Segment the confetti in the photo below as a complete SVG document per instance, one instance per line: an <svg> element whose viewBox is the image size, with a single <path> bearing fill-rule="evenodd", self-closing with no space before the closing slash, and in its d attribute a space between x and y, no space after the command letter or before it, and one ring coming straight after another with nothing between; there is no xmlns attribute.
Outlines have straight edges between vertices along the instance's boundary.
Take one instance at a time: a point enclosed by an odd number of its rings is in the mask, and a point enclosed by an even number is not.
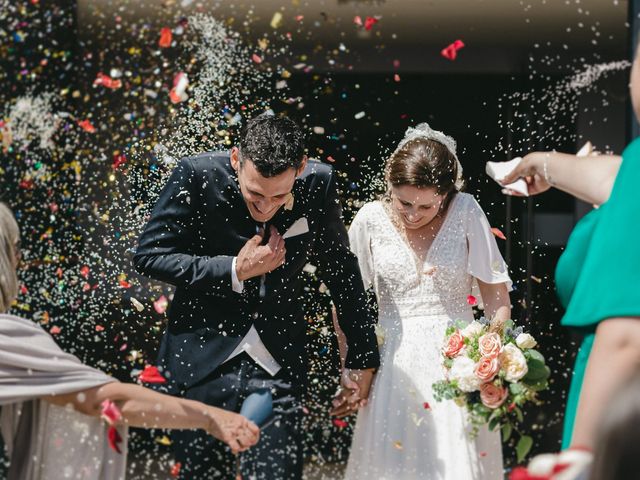
<svg viewBox="0 0 640 480"><path fill-rule="evenodd" d="M364 27L366 31L370 31L373 27L373 26L379 22L380 21L376 18L367 16L365 20L364 25Z"/></svg>
<svg viewBox="0 0 640 480"><path fill-rule="evenodd" d="M114 425L122 419L122 415L119 409L115 403L108 399L105 399L101 404L101 418L106 421L110 425Z"/></svg>
<svg viewBox="0 0 640 480"><path fill-rule="evenodd" d="M145 308L143 304L135 298L131 296L130 300L135 309L139 312L145 311L144 310ZM124 287L127 288L129 287Z"/></svg>
<svg viewBox="0 0 640 480"><path fill-rule="evenodd" d="M468 295L467 298L467 303L472 306L476 306L478 303L477 299L476 297L472 295Z"/></svg>
<svg viewBox="0 0 640 480"><path fill-rule="evenodd" d="M56 335L61 333L62 329L61 327L57 326L52 326L50 330L50 334L52 335Z"/></svg>
<svg viewBox="0 0 640 480"><path fill-rule="evenodd" d="M183 72L179 72L174 78L173 87L170 92L170 99L173 104L175 104L186 101L188 97L186 90L189 84L189 80L187 74Z"/></svg>
<svg viewBox="0 0 640 480"><path fill-rule="evenodd" d="M394 441L393 444L394 447L399 450L403 450L403 445L401 441Z"/></svg>
<svg viewBox="0 0 640 480"><path fill-rule="evenodd" d="M173 464L170 470L170 475L175 478L176 478L180 475L181 467L181 463L179 462L177 462Z"/></svg>
<svg viewBox="0 0 640 480"><path fill-rule="evenodd" d="M254 53L252 56L252 61L256 63L257 64L259 64L263 62L263 59L258 55Z"/></svg>
<svg viewBox="0 0 640 480"><path fill-rule="evenodd" d="M348 423L342 419L336 418L334 419L333 420L333 424L337 427L342 429L348 426Z"/></svg>
<svg viewBox="0 0 640 480"><path fill-rule="evenodd" d="M159 314L163 314L166 312L168 305L168 299L163 295L155 301L153 303L153 307L155 311Z"/></svg>
<svg viewBox="0 0 640 480"><path fill-rule="evenodd" d="M120 166L124 164L126 161L126 154L117 153L113 155L112 169L114 170L118 170Z"/></svg>
<svg viewBox="0 0 640 480"><path fill-rule="evenodd" d="M275 12L271 20L270 24L271 28L276 29L280 27L282 23L283 17L283 15L279 12Z"/></svg>
<svg viewBox="0 0 640 480"><path fill-rule="evenodd" d="M172 445L172 441L170 439L167 435L163 435L162 437L157 437L155 438L155 442L161 445L168 446Z"/></svg>
<svg viewBox="0 0 640 480"><path fill-rule="evenodd" d="M460 40L456 40L451 44L446 47L441 51L441 55L445 58L452 61L457 58L457 52L466 45Z"/></svg>
<svg viewBox="0 0 640 480"><path fill-rule="evenodd" d="M83 120L78 122L78 125L85 131L89 133L95 133L96 130L89 120Z"/></svg>
<svg viewBox="0 0 640 480"><path fill-rule="evenodd" d="M121 436L115 426L109 426L107 433L108 443L110 448L120 454L122 453L120 449L119 444L123 441Z"/></svg>
<svg viewBox="0 0 640 480"><path fill-rule="evenodd" d="M158 43L159 47L163 48L167 48L171 46L173 36L171 28L163 27L161 30L159 41Z"/></svg>
<svg viewBox="0 0 640 480"><path fill-rule="evenodd" d="M500 229L494 227L492 228L491 229L491 233L496 237L502 240L506 240L506 236L504 234Z"/></svg>
<svg viewBox="0 0 640 480"><path fill-rule="evenodd" d="M111 78L111 77L102 73L98 73L96 79L94 80L93 85L101 85L107 88L115 90L122 87L122 83L120 80Z"/></svg>
<svg viewBox="0 0 640 480"><path fill-rule="evenodd" d="M141 382L145 383L154 384L163 384L168 382L162 375L159 371L157 367L152 365L146 365L144 369L138 378Z"/></svg>

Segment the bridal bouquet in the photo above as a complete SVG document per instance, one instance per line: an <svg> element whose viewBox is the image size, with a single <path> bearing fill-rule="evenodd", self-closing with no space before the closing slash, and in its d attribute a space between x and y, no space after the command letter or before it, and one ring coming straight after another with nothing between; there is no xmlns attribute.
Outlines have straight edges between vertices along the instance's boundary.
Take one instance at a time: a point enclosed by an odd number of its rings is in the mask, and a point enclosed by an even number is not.
<svg viewBox="0 0 640 480"><path fill-rule="evenodd" d="M477 435L479 427L487 424L490 430L501 429L503 441L507 441L515 430L520 437L516 447L519 463L528 454L533 442L531 437L523 434L518 428L523 419L522 407L530 402L541 404L537 397L538 392L547 389L550 372L541 353L534 349L537 344L534 338L520 327L514 328L513 322L509 321L501 334L490 331L488 320L480 319L469 324L452 326L447 329L444 347L442 351L446 379L433 384L434 396L437 401L451 399L467 410L472 425L471 436Z"/></svg>

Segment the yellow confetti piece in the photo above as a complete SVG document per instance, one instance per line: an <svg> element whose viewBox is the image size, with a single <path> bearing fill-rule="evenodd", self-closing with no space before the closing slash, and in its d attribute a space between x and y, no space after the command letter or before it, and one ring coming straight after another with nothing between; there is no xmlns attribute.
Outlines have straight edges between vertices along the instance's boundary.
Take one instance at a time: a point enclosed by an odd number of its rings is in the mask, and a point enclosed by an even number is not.
<svg viewBox="0 0 640 480"><path fill-rule="evenodd" d="M168 446L172 445L172 441L170 440L168 436L165 435L161 437L156 437L155 442L162 445L167 446Z"/></svg>
<svg viewBox="0 0 640 480"><path fill-rule="evenodd" d="M398 441L395 441L394 443L394 447L399 450L402 450L403 448L402 442Z"/></svg>
<svg viewBox="0 0 640 480"><path fill-rule="evenodd" d="M270 25L271 27L275 29L279 27L280 26L282 22L283 16L280 12L275 12L271 20Z"/></svg>

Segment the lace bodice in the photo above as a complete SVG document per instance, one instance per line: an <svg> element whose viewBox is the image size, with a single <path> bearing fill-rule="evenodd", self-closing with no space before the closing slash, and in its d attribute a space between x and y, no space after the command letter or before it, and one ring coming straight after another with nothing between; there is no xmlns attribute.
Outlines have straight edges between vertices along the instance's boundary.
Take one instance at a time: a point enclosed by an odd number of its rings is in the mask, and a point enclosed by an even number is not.
<svg viewBox="0 0 640 480"><path fill-rule="evenodd" d="M446 315L452 318L468 317L471 308L467 300L472 291L473 279L477 278L487 283L507 283L511 287L506 265L500 253L486 217L473 196L460 192L454 197L441 226L421 265L410 248L403 234L392 222L382 202L376 201L365 204L354 218L349 233L352 249L358 257L365 287L373 286L378 300L380 315L408 316L423 315Z"/></svg>

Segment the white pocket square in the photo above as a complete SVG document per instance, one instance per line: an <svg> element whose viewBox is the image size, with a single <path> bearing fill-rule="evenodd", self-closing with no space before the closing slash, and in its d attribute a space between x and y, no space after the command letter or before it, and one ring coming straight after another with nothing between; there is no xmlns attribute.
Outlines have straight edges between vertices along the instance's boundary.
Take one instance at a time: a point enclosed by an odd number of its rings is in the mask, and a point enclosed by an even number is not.
<svg viewBox="0 0 640 480"><path fill-rule="evenodd" d="M282 238L285 239L303 234L308 232L309 230L307 219L305 217L301 217L293 223L289 229L283 234Z"/></svg>

